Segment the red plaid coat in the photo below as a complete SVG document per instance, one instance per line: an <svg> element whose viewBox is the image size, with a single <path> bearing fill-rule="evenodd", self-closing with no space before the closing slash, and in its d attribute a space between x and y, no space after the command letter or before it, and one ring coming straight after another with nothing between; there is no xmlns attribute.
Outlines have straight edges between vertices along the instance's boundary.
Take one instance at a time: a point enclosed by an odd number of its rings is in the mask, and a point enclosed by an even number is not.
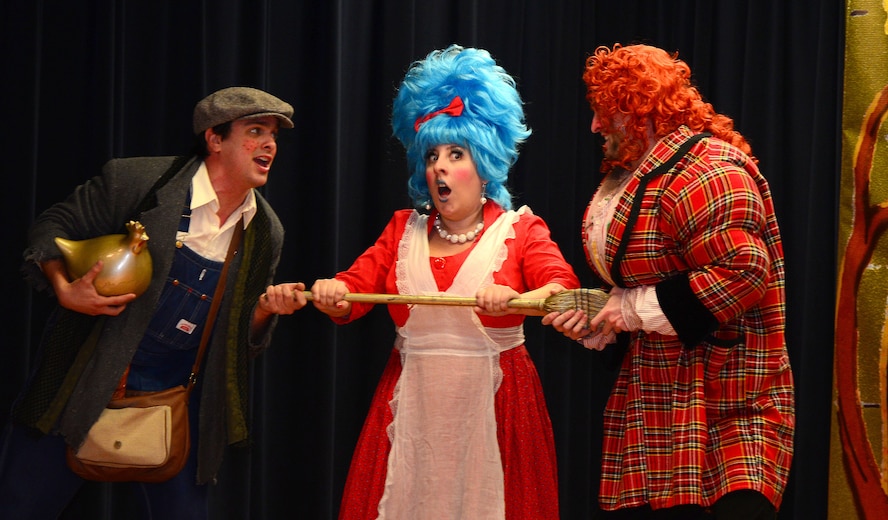
<svg viewBox="0 0 888 520"><path fill-rule="evenodd" d="M690 129L683 127L661 140L634 174L617 206L606 244L606 266L617 286L655 285L661 307L678 335L632 332L629 348L605 410L600 503L605 510L649 504L655 509L684 504L710 505L727 492L742 489L758 490L779 508L792 457L794 424L793 380L784 339L785 309L783 251L768 183L748 156L724 142L708 136L693 143ZM671 168L667 163L675 155L682 158ZM679 148L687 142L688 152Z"/></svg>

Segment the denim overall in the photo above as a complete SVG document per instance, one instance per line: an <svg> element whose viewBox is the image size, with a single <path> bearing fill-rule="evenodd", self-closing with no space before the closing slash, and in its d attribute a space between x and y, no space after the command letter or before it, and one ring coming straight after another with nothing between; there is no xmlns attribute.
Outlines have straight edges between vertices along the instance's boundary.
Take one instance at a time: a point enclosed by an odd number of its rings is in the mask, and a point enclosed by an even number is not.
<svg viewBox="0 0 888 520"><path fill-rule="evenodd" d="M223 263L206 259L186 246L177 244L177 248L169 275L148 328L132 360L126 386L132 390L153 391L162 390L186 383L193 365L209 309Z"/></svg>

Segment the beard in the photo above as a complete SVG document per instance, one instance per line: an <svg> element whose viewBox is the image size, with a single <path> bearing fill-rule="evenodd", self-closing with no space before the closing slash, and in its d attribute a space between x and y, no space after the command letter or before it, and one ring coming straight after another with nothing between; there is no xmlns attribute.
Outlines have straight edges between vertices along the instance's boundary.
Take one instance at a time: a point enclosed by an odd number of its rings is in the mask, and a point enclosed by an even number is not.
<svg viewBox="0 0 888 520"><path fill-rule="evenodd" d="M605 140L602 149L605 159L609 161L615 161L619 160L622 140L618 134L614 133L610 133L604 137Z"/></svg>
<svg viewBox="0 0 888 520"><path fill-rule="evenodd" d="M602 146L603 159L601 163L600 172L607 174L616 167L621 166L621 159L622 148L624 141L622 136L616 133L609 133L603 136L604 142Z"/></svg>
<svg viewBox="0 0 888 520"><path fill-rule="evenodd" d="M601 172L607 173L617 167L631 171L634 170L637 163L647 149L647 144L643 141L619 132L613 132L604 136L605 141L602 147L604 157L601 166Z"/></svg>

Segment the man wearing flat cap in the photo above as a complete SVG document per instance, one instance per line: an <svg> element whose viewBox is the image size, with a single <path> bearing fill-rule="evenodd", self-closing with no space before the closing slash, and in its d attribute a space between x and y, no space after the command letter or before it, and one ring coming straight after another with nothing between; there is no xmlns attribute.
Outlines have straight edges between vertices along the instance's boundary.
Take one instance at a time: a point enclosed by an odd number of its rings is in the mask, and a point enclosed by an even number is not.
<svg viewBox="0 0 888 520"><path fill-rule="evenodd" d="M11 518L57 518L84 481L66 466L66 445L77 449L111 398L126 392L155 391L186 384L230 242L235 241L219 308L189 407L192 434L189 461L179 474L163 483L128 484L153 518L207 518L207 483L215 479L227 446L248 441L247 361L268 346L279 314L291 314L305 305L304 283L272 284L282 248L284 230L275 212L256 189L264 185L276 155L278 129L292 127L293 106L266 92L248 87L229 87L210 94L195 106L192 122L197 144L191 157L147 157L110 160L100 174L77 188L68 198L44 211L34 223L24 255L23 273L36 288L54 294L58 304L44 334L37 368L14 405L0 448L0 509ZM154 273L144 294L100 295L93 283L104 266L101 261L79 279L68 276L55 236L77 241L123 232L126 222L139 221L147 232Z"/></svg>

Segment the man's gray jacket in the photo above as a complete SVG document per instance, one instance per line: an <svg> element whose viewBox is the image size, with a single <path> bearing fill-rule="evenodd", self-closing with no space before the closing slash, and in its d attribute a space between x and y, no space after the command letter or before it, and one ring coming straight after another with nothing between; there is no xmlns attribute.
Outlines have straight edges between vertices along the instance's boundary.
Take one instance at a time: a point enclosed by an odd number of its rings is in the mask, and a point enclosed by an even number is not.
<svg viewBox="0 0 888 520"><path fill-rule="evenodd" d="M152 317L174 258L176 233L192 179L200 164L199 158L149 157L110 160L99 175L80 186L64 201L54 205L39 216L31 230L23 268L26 278L38 289L52 290L39 268L41 262L62 256L54 242L54 236L77 240L121 232L128 220L137 220L145 226L154 273L149 288L118 316L90 317L58 307L50 319L41 344L37 368L14 410L15 418L44 432L61 433L70 446L78 446L113 394ZM244 240L233 259L211 342L201 369L202 384L199 429L198 464L197 482L204 483L213 478L220 467L226 444L243 444L248 439L248 361L268 346L277 320L276 316L262 338L250 342L250 322L256 301L273 279L282 249L284 230L278 218L265 199L256 193L258 212L245 231Z"/></svg>

